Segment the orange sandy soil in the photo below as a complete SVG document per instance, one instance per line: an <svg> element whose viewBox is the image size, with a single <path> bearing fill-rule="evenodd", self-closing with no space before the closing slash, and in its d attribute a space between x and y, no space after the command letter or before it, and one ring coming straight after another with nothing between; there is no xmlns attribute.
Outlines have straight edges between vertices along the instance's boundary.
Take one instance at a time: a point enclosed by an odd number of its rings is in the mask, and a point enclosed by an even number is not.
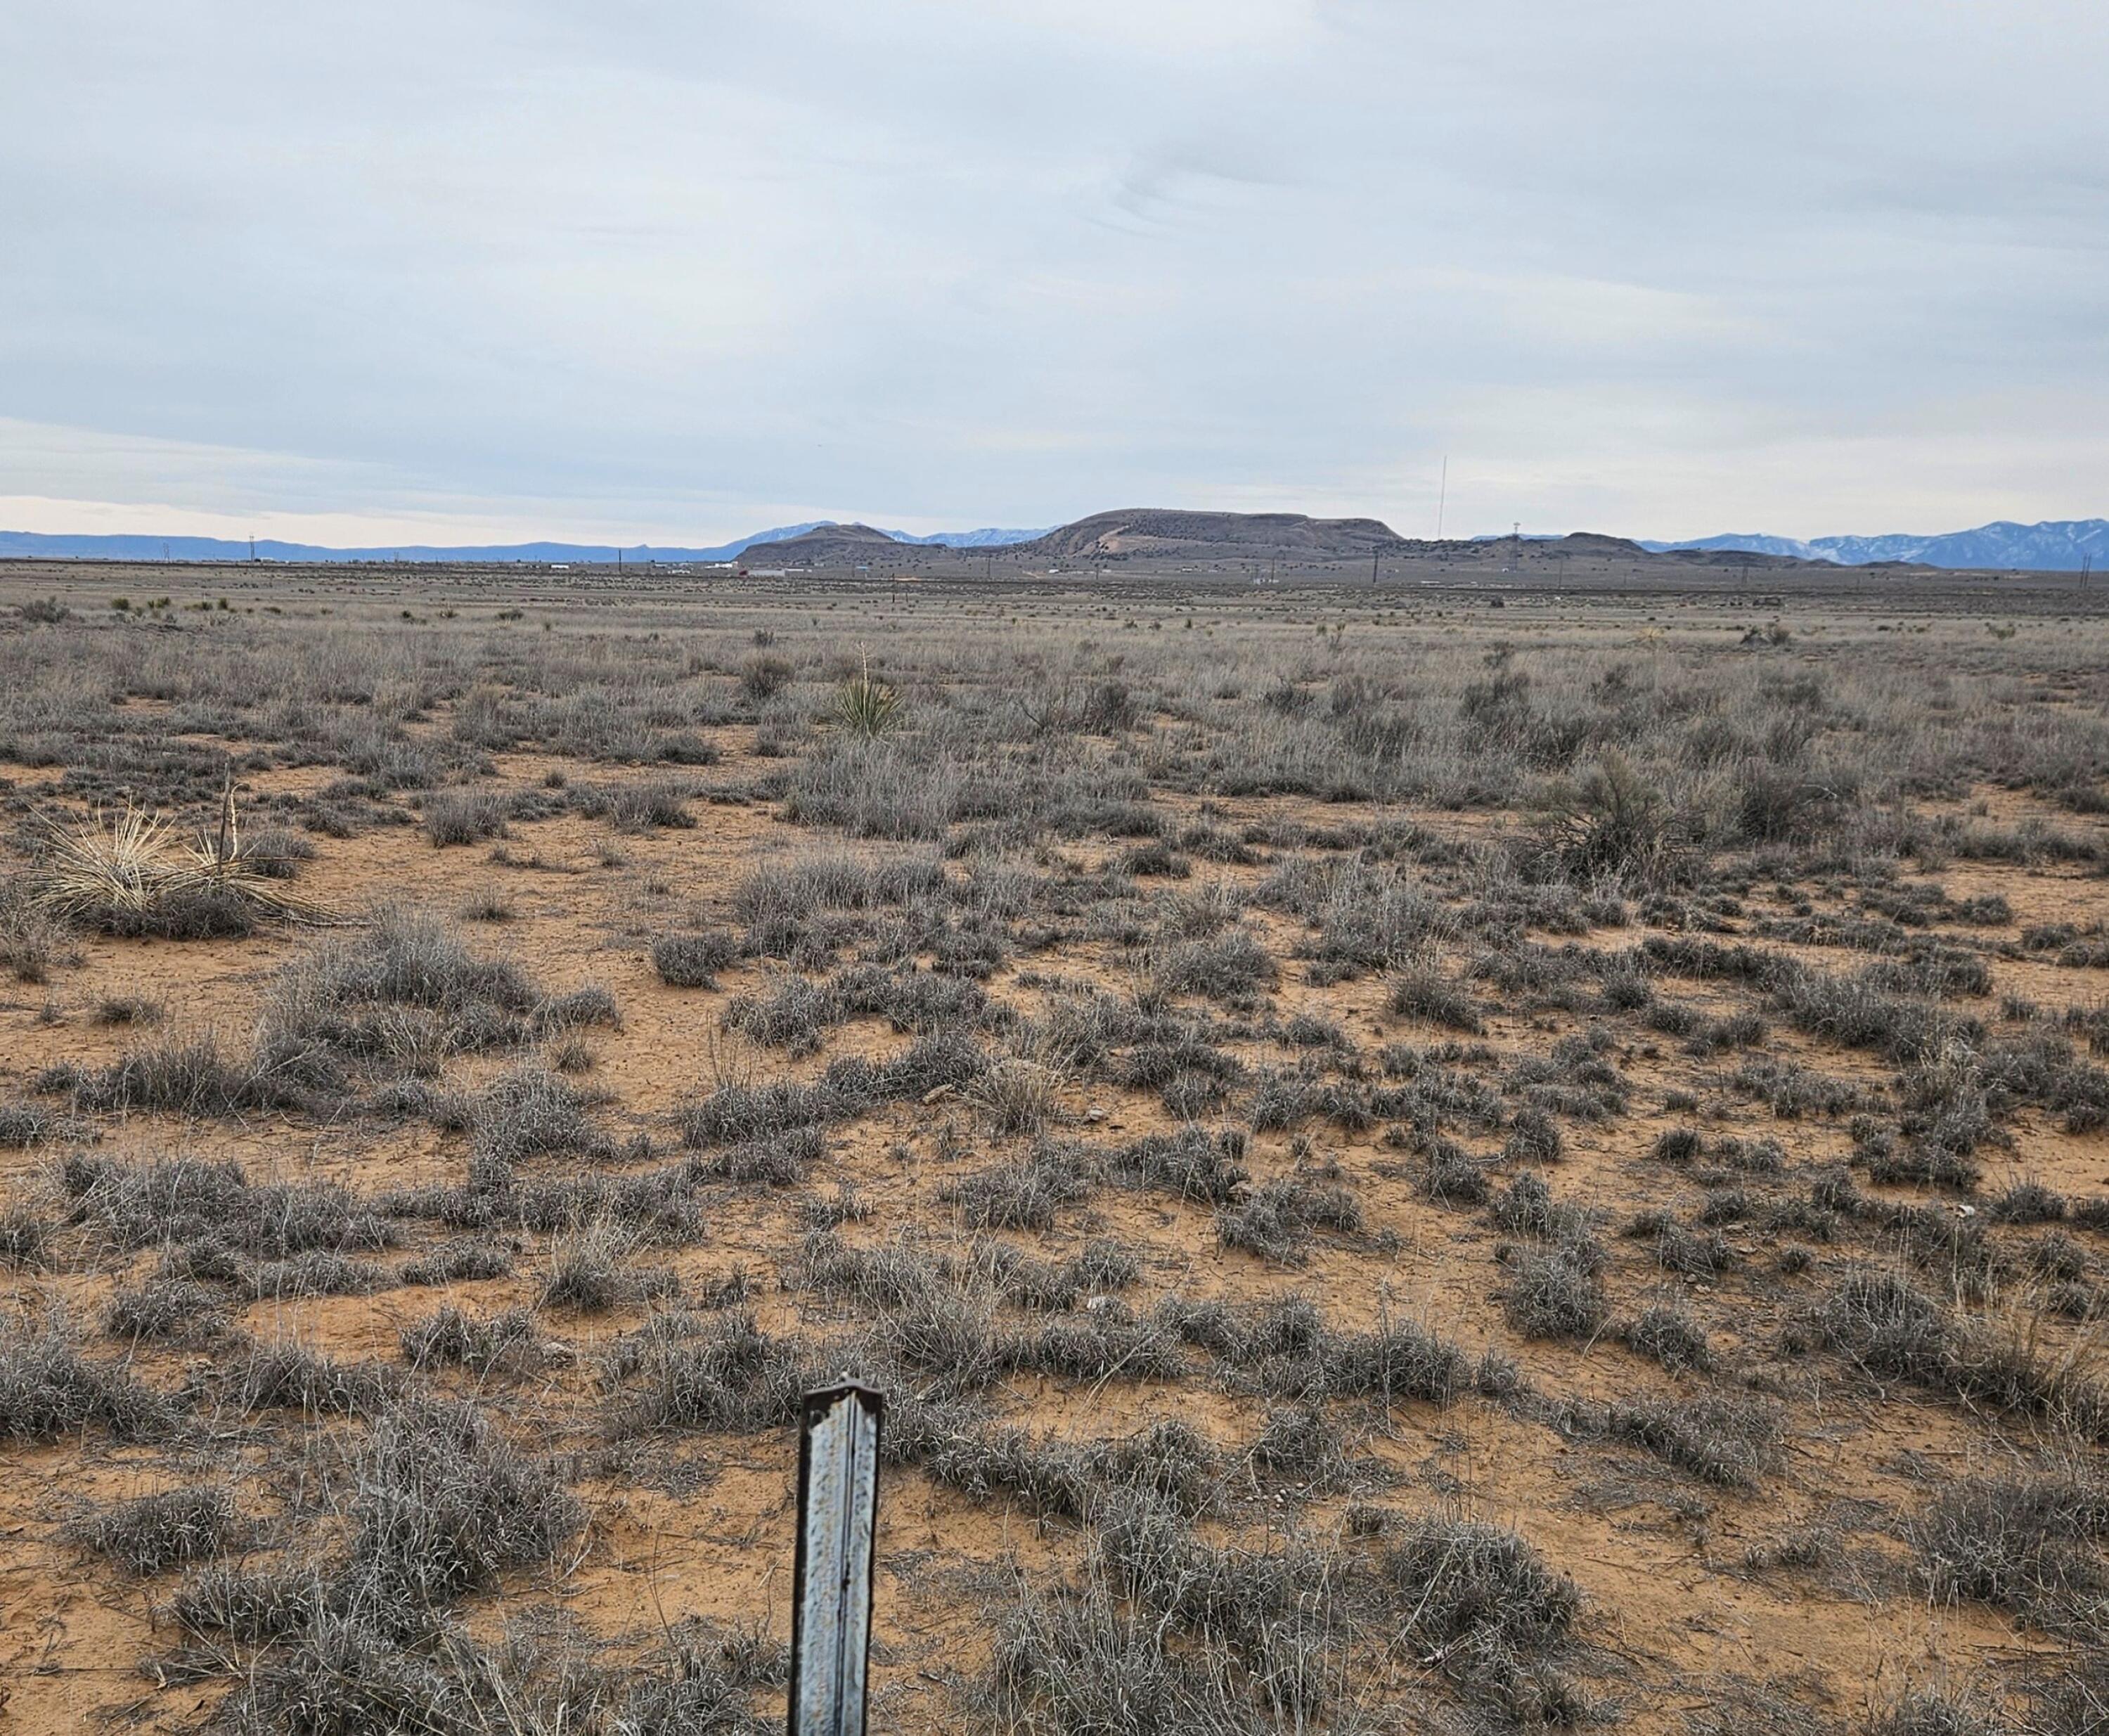
<svg viewBox="0 0 2109 1736"><path fill-rule="evenodd" d="M1930 1607L1904 1577L1905 1547L1872 1524L1844 1568L1750 1570L1745 1552L1856 1501L1896 1517L1923 1501L1926 1470L1997 1469L2015 1452L1998 1428L1953 1404L1872 1390L1816 1359L1794 1372L1786 1466L1749 1493L1705 1487L1630 1449L1577 1443L1481 1400L1344 1414L1368 1476L1355 1499L1410 1512L1443 1503L1515 1525L1586 1594L1580 1631L1635 1731L1671 1730L1731 1681L1790 1680L1848 1717L1890 1705L1908 1685L1965 1682L2044 1643L1985 1609ZM621 1028L589 1033L609 1128L671 1140L673 1114L707 1085L725 1000L767 974L743 965L714 993L663 988L645 956L653 934L725 915L732 888L759 862L840 846L759 806L697 805L695 829L619 838L620 866L601 866L607 825L571 816L513 826L502 867L481 846L437 850L408 826L321 840L300 888L349 913L401 897L451 914L473 894L502 892L513 919L471 929L475 944L514 956L551 990L605 983L621 1005ZM596 1349L642 1318L635 1307L594 1319L541 1317L570 1354L544 1375L485 1395L524 1439L574 1458L592 1524L563 1568L468 1606L473 1625L493 1630L530 1601L549 1601L596 1634L643 1643L689 1615L788 1628L793 1444L786 1435L645 1440L643 1480L607 1450L591 1368ZM1139 1306L1172 1291L1243 1301L1302 1291L1346 1325L1405 1313L1467 1346L1503 1348L1543 1392L1603 1399L1678 1390L1678 1381L1619 1345L1525 1344L1503 1324L1490 1227L1426 1202L1377 1136L1311 1130L1362 1201L1373 1235L1353 1245L1321 1241L1308 1266L1288 1269L1218 1248L1206 1209L1109 1189L1045 1242L1058 1255L1091 1232L1116 1235L1147 1255ZM62 1522L93 1505L237 1465L264 1490L274 1476L238 1435L182 1449L114 1447L98 1439L7 1451L0 1492L0 1668L7 1730L184 1727L210 1709L224 1683L158 1686L138 1666L181 1643L157 1607L171 1582L132 1583L61 1537ZM1066 1529L901 1472L888 1480L881 1543L875 1723L882 1729L947 1729L960 1717L946 1684L980 1655L989 1571L1013 1558L1037 1570L1068 1558ZM164 1032L212 1028L238 1043L275 969L310 938L283 927L246 940L179 943L84 938L79 963L0 1001L0 1078L16 1097L50 1064L106 1064L142 1033L90 1021L99 997L121 993L161 1002ZM1620 1219L1642 1203L1696 1205L1696 1190L1641 1159L1663 1128L1665 1091L1697 1091L1723 1131L1778 1138L1796 1164L1845 1155L1842 1128L1784 1121L1713 1087L1723 1067L1664 1042L1623 1051L1635 1113L1569 1135L1555 1191ZM422 1124L199 1122L106 1117L95 1137L114 1155L181 1153L239 1159L253 1178L332 1179L365 1191L459 1178L466 1140ZM878 1241L908 1225L957 1235L938 1187L990 1155L963 1105L890 1109L833 1132L818 1182L851 1182L876 1210L849 1235ZM259 1339L289 1335L336 1355L396 1360L398 1330L450 1300L481 1314L532 1300L544 1252L531 1240L512 1277L249 1308L240 1325ZM1007 1417L1096 1439L1177 1414L1231 1449L1252 1438L1257 1406L1197 1384L1104 1383L1086 1390L1026 1380L1007 1390ZM707 1200L707 1240L664 1256L691 1293L740 1266L760 1278L763 1324L795 1328L806 1302L770 1284L799 1236L797 1196L752 1189ZM2076 870L1959 864L1938 876L1955 897L1998 892L2022 923L2109 916L2104 883ZM2009 1161L1993 1154L1987 1191L2012 1168L2072 1195L2109 1190L2109 1138L2063 1134L2023 1118ZM1444 1034L1388 1014L1380 980L1312 988L1289 965L1274 1005L1338 1019L1360 1045L1438 1042ZM151 1264L145 1255L115 1268L16 1272L3 1280L11 1304L92 1322L112 1290ZM1073 1084L1064 1096L1074 1132L1101 1140L1170 1125L1154 1098ZM1767 1363L1784 1313L1809 1292L1782 1291L1780 1300L1709 1319L1725 1367ZM2055 1006L2099 1000L2103 974L1996 960L1994 988ZM1210 804L1219 824L1298 818L1335 825L1396 813L1251 799ZM1538 1052L1583 1019L1494 1012L1487 1040L1502 1057ZM1863 1054L1824 1052L1777 1027L1765 1048L1876 1084L1890 1069ZM1029 968L1122 984L1114 949L1081 947ZM2 1153L0 1172L16 1196L47 1197L50 1152ZM1621 1257L1610 1277L1614 1313L1673 1282ZM608 770L521 755L500 762L508 784L531 788L551 769L606 781ZM900 1046L876 1022L837 1030L828 1053ZM141 1349L143 1377L173 1386L195 1353ZM1253 1138L1257 1178L1288 1166L1287 1134ZM1321 1533L1343 1517L1347 1496L1312 1502L1302 1522ZM1297 925L1260 912L1252 920L1285 960ZM321 771L259 777L250 793L320 786ZM1202 866L1181 891L1264 872ZM517 1058L454 1067L450 1082L471 1084ZM1729 1237L1753 1262L1769 1250L1741 1227ZM1629 946L1642 930L1599 931L1586 944ZM809 1074L825 1061L769 1059L772 1071ZM735 763L747 731L726 728L715 736ZM1497 823L1420 814L1436 830ZM1104 839L1068 852L1078 862L1114 852ZM1678 997L1709 1005L1708 985L1677 984Z"/></svg>

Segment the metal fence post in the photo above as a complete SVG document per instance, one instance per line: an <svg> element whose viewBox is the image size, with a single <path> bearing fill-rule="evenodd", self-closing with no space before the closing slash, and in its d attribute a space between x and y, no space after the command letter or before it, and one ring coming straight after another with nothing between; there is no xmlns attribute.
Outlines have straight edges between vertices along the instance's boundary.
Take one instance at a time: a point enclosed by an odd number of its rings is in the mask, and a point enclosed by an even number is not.
<svg viewBox="0 0 2109 1736"><path fill-rule="evenodd" d="M794 1576L792 1655L788 1725L788 1736L863 1736L865 1729L866 1676L871 1619L878 1444L885 1399L875 1390L847 1379L837 1386L807 1392L802 1401L797 1536Z"/></svg>

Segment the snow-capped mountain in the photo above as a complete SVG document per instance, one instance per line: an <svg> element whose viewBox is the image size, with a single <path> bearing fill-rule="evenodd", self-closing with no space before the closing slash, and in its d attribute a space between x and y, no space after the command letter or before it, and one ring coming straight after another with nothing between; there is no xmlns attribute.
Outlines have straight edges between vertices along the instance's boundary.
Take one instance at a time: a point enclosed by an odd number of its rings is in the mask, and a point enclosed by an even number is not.
<svg viewBox="0 0 2109 1736"><path fill-rule="evenodd" d="M2075 521L2048 521L2029 526L2003 520L1969 530L1928 536L1893 534L1870 536L1839 536L1800 540L1761 534L1731 534L1682 541L1642 540L1642 547L1657 552L1673 549L1740 551L1858 565L1881 562L1914 563L1942 567L2076 571L2084 563L2109 568L2109 520L2096 518Z"/></svg>

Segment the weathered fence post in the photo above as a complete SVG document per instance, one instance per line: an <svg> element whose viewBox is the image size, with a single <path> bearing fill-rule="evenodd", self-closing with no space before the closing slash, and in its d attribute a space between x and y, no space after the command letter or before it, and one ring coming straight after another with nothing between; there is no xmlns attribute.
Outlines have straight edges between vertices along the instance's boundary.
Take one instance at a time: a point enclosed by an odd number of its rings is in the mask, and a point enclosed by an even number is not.
<svg viewBox="0 0 2109 1736"><path fill-rule="evenodd" d="M879 1437L884 1405L883 1395L852 1380L806 1393L802 1403L797 1536L795 1564L788 1736L862 1736L865 1728L866 1674L870 1630Z"/></svg>

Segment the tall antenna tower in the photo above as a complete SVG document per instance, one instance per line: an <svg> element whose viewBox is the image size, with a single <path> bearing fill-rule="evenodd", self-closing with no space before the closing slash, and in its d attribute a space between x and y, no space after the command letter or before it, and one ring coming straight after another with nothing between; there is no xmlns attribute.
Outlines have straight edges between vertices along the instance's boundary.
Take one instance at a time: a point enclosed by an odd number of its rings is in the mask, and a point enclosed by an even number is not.
<svg viewBox="0 0 2109 1736"><path fill-rule="evenodd" d="M1447 454L1443 456L1438 492L1438 508L1436 530L1436 540L1438 543L1443 538L1444 509L1447 500Z"/></svg>

